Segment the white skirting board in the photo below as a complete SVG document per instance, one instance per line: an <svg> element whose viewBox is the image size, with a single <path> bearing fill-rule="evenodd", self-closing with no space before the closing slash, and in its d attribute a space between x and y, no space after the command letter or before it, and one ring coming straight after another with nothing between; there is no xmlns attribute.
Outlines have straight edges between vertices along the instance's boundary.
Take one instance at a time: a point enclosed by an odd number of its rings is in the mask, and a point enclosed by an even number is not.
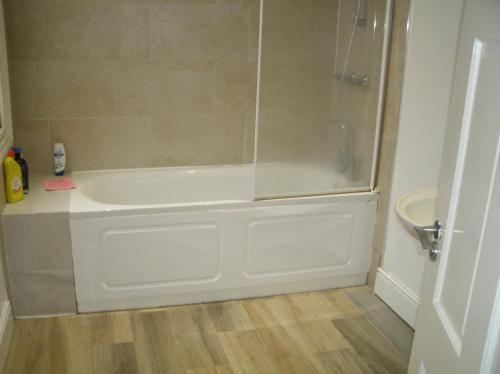
<svg viewBox="0 0 500 374"><path fill-rule="evenodd" d="M2 372L5 365L13 333L14 329L13 317L12 316L11 306L9 301L5 301L3 304L0 317L0 372Z"/></svg>
<svg viewBox="0 0 500 374"><path fill-rule="evenodd" d="M413 328L415 328L417 311L420 304L420 299L410 290L396 278L385 272L382 268L378 268L374 288L374 292L406 322Z"/></svg>

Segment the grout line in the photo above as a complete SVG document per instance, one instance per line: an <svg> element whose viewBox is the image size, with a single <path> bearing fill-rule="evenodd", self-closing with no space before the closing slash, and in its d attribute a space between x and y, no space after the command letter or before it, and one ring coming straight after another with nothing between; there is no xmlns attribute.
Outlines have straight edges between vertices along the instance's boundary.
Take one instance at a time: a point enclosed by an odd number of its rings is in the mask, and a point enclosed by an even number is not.
<svg viewBox="0 0 500 374"><path fill-rule="evenodd" d="M148 59L150 62L153 58L152 57L152 28L153 24L152 19L152 3L150 3L147 5L148 15L148 20L149 24L148 27Z"/></svg>

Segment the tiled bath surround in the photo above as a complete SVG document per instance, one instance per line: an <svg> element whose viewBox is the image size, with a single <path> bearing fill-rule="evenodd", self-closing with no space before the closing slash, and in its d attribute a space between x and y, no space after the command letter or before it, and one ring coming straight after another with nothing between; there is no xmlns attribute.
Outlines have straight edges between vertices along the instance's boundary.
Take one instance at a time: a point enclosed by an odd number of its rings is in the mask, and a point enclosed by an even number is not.
<svg viewBox="0 0 500 374"><path fill-rule="evenodd" d="M32 172L49 172L51 168L51 146L54 141L63 141L67 147L69 168L73 170L235 163L252 161L255 109L258 21L258 0L136 0L6 0L6 7L16 143L24 148ZM34 243L27 238L21 243L6 237L13 306L16 316L65 313L76 311L71 261L67 262L71 247L65 236L53 241L43 239ZM395 0L394 22L377 184L381 193L375 238L370 283L382 255L389 190L395 143L403 67L408 0ZM340 107L331 91L325 97L322 90L331 65L323 63L335 57L335 36L324 32L330 38L321 41L325 46L307 62L311 56L303 41L293 38L297 45L281 49L280 63L289 58L287 77L301 76L300 69L315 67L309 101L303 101L303 82L288 79L286 87L267 86L268 92L279 94L269 97L268 105L288 105L292 113L305 105L317 114ZM56 213L53 222L46 222L43 214L12 218L8 223L4 220L4 229L14 235L20 227L31 227L30 236L34 237L38 227L53 226L68 220L64 213ZM307 29L327 14L339 11L337 0L307 1L308 12L296 13L297 21L308 19L303 27ZM293 126L288 112L278 118L276 133L268 138L275 147L283 139L283 126ZM346 111L361 107L359 103L366 100L358 89L352 89L343 97ZM313 133L294 132L286 131L305 147L300 153L313 149L304 139L316 139ZM361 122L366 113L358 111L355 119ZM279 29L293 32L293 23ZM284 43L287 39L275 38L274 44ZM276 0L276 6L283 6L285 0ZM298 124L308 121L307 112ZM272 57L267 65L272 73ZM362 133L366 125L355 128ZM283 147L290 149L288 141ZM340 44L338 50L346 48Z"/></svg>
<svg viewBox="0 0 500 374"><path fill-rule="evenodd" d="M11 299L14 315L19 316L28 316L76 313L76 301L71 248L71 242L68 213L54 213L4 216L3 223L11 292Z"/></svg>
<svg viewBox="0 0 500 374"><path fill-rule="evenodd" d="M51 144L59 140L66 144L69 170L77 170L211 164L234 164L253 161L253 155L259 16L259 0L5 0L16 143L22 146L34 172L49 172L51 167ZM270 0L265 3L265 12L261 86L261 129L259 156L260 161L334 160L337 152L325 150L340 146L329 136L334 120L348 123L355 139L354 150L364 180L369 179L374 135L377 91L380 68L377 57L381 49L381 26L375 34L371 27L357 27L347 72L363 72L370 75L372 83L368 89L346 85L339 91L333 73L341 73L351 31L355 4L353 0ZM386 0L367 1L368 22L383 22Z"/></svg>
<svg viewBox="0 0 500 374"><path fill-rule="evenodd" d="M259 4L258 0L136 1L6 0L6 14L16 143L23 147L33 172L49 172L51 168L51 144L58 140L66 143L68 167L73 170L236 163L244 162L245 136L253 138L253 114L255 110L256 75ZM251 131L245 131L245 126L251 126Z"/></svg>
<svg viewBox="0 0 500 374"><path fill-rule="evenodd" d="M3 208L2 217L2 229L8 278L10 289L10 299L14 316L19 317L76 313L76 300L73 268L72 249L69 220L69 191L60 191L56 193L46 193L41 186L41 178L33 176L29 200L18 204L8 204Z"/></svg>

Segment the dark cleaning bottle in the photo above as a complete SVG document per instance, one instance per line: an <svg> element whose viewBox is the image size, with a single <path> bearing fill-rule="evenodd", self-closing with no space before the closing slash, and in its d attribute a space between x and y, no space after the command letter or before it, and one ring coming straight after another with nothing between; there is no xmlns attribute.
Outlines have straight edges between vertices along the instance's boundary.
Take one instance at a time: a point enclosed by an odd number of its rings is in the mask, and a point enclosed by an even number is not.
<svg viewBox="0 0 500 374"><path fill-rule="evenodd" d="M22 149L19 147L15 147L14 150L15 156L15 160L19 165L21 167L22 175L22 180L23 190L24 194L28 194L29 190L29 176L28 165L26 161L22 157Z"/></svg>

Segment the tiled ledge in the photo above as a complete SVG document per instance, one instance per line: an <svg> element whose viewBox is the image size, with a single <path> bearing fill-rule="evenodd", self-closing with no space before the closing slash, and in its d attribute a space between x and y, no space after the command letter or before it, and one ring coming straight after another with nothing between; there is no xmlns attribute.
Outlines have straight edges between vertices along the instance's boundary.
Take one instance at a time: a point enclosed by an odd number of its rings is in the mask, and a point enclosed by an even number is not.
<svg viewBox="0 0 500 374"><path fill-rule="evenodd" d="M2 214L4 217L10 215L35 214L39 214L69 212L70 191L53 191L49 192L45 191L42 185L43 180L55 178L53 175L35 175L30 177L30 191L23 201L13 204L6 204Z"/></svg>
<svg viewBox="0 0 500 374"><path fill-rule="evenodd" d="M76 303L69 219L69 191L45 192L41 184L42 180L51 177L35 176L30 179L30 192L23 201L15 204L7 204L2 213L2 224L5 246L9 282L14 315L18 317L38 316L76 313Z"/></svg>

